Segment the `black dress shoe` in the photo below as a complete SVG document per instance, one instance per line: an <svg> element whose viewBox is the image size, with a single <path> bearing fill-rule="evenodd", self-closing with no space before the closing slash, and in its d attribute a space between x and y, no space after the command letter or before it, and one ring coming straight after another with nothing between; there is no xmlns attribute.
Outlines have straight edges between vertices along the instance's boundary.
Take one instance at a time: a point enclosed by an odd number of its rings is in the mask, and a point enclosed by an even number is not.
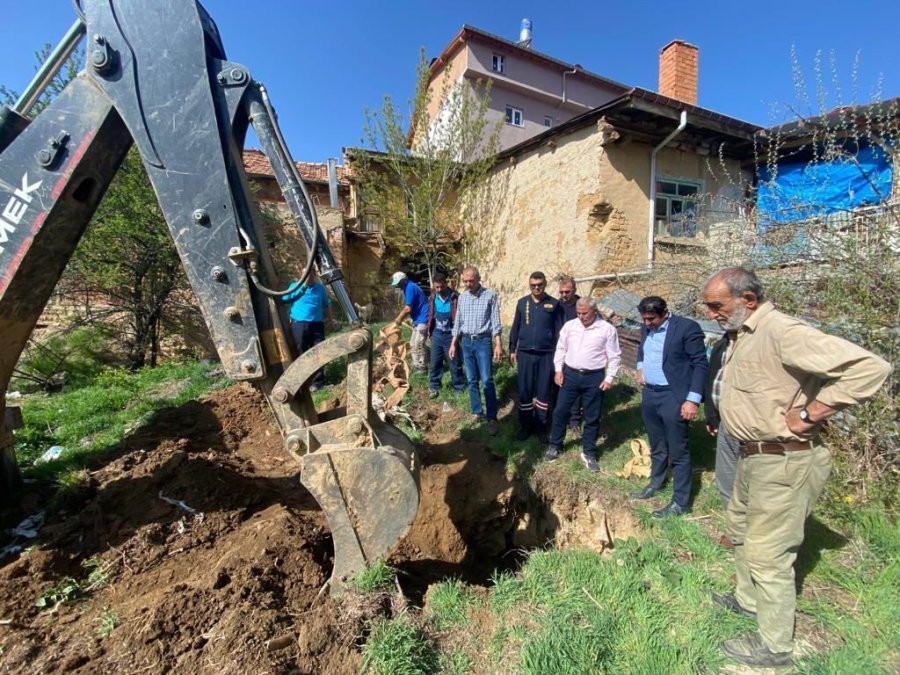
<svg viewBox="0 0 900 675"><path fill-rule="evenodd" d="M649 499L656 495L659 489L652 486L646 486L641 490L630 494L628 498L635 500L642 500Z"/></svg>
<svg viewBox="0 0 900 675"><path fill-rule="evenodd" d="M757 613L742 607L733 594L721 594L713 592L711 594L713 602L735 613L748 618L756 618Z"/></svg>
<svg viewBox="0 0 900 675"><path fill-rule="evenodd" d="M527 428L521 427L517 430L515 436L515 440L520 441L524 441L530 437L530 432Z"/></svg>
<svg viewBox="0 0 900 675"><path fill-rule="evenodd" d="M652 516L659 519L674 516L682 516L691 512L691 507L683 507L674 502L670 502L668 505L659 510L653 511Z"/></svg>

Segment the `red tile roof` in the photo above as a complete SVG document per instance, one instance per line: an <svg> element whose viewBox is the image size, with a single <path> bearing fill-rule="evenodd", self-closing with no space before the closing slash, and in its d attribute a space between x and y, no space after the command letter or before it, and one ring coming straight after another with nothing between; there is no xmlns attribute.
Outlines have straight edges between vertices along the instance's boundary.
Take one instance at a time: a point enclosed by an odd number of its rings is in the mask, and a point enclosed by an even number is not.
<svg viewBox="0 0 900 675"><path fill-rule="evenodd" d="M243 154L243 160L245 171L251 176L260 176L275 177L270 162L262 151L255 149L244 149ZM313 183L328 184L327 164L322 163L296 162L296 166L302 179L306 182ZM338 184L345 187L350 185L343 165L337 165L336 170Z"/></svg>

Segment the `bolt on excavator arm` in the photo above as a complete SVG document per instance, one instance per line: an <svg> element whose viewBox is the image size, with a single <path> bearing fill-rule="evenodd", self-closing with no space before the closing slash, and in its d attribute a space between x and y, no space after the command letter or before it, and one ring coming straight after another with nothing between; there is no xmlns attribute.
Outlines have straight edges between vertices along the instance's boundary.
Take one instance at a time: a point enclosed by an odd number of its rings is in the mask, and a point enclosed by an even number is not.
<svg viewBox="0 0 900 675"><path fill-rule="evenodd" d="M319 228L312 203L288 151L266 91L241 64L227 60L215 23L195 0L83 0L76 24L50 60L62 61L81 35L86 36L86 68L32 121L26 117L41 82L29 88L14 108L0 111L0 381L0 412L5 412L5 392L18 359L78 241L131 145L138 149L226 374L233 379L253 382L269 400L283 435L285 448L301 465L301 479L322 507L333 531L335 556L331 590L338 590L353 573L387 553L407 530L418 507L418 469L414 446L401 432L377 419L370 404L372 334L360 324L333 256ZM242 149L250 125L262 146L310 253L300 281L304 281L315 263L324 282L329 284L354 330L331 338L295 360L288 329L276 305L281 292L269 288L275 276L243 166ZM332 360L347 358L347 407L320 417L314 406L307 386L315 372ZM0 476L8 490L18 479L9 424L0 422Z"/></svg>

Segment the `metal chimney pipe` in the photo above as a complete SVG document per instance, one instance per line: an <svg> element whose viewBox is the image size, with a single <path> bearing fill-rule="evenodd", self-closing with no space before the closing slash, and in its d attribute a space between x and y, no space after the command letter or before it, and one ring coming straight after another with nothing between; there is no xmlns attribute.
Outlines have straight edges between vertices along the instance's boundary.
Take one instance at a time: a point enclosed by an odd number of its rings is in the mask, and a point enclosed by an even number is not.
<svg viewBox="0 0 900 675"><path fill-rule="evenodd" d="M533 35L532 30L532 21L527 18L522 18L518 46L530 49Z"/></svg>

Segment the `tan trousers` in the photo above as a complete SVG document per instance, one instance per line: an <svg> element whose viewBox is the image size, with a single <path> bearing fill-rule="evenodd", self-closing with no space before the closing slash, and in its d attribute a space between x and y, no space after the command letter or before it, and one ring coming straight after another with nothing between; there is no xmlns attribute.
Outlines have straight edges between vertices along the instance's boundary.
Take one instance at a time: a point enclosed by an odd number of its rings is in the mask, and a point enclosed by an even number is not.
<svg viewBox="0 0 900 675"><path fill-rule="evenodd" d="M413 327L410 342L411 358L413 371L424 372L426 368L426 353L427 323L422 323Z"/></svg>
<svg viewBox="0 0 900 675"><path fill-rule="evenodd" d="M726 530L734 543L737 584L735 597L743 607L756 612L760 636L772 652L792 652L796 593L794 564L798 550L803 540L805 522L822 490L831 470L831 455L823 445L809 450L788 451L783 455L752 455L738 460L733 494L726 512Z"/></svg>

